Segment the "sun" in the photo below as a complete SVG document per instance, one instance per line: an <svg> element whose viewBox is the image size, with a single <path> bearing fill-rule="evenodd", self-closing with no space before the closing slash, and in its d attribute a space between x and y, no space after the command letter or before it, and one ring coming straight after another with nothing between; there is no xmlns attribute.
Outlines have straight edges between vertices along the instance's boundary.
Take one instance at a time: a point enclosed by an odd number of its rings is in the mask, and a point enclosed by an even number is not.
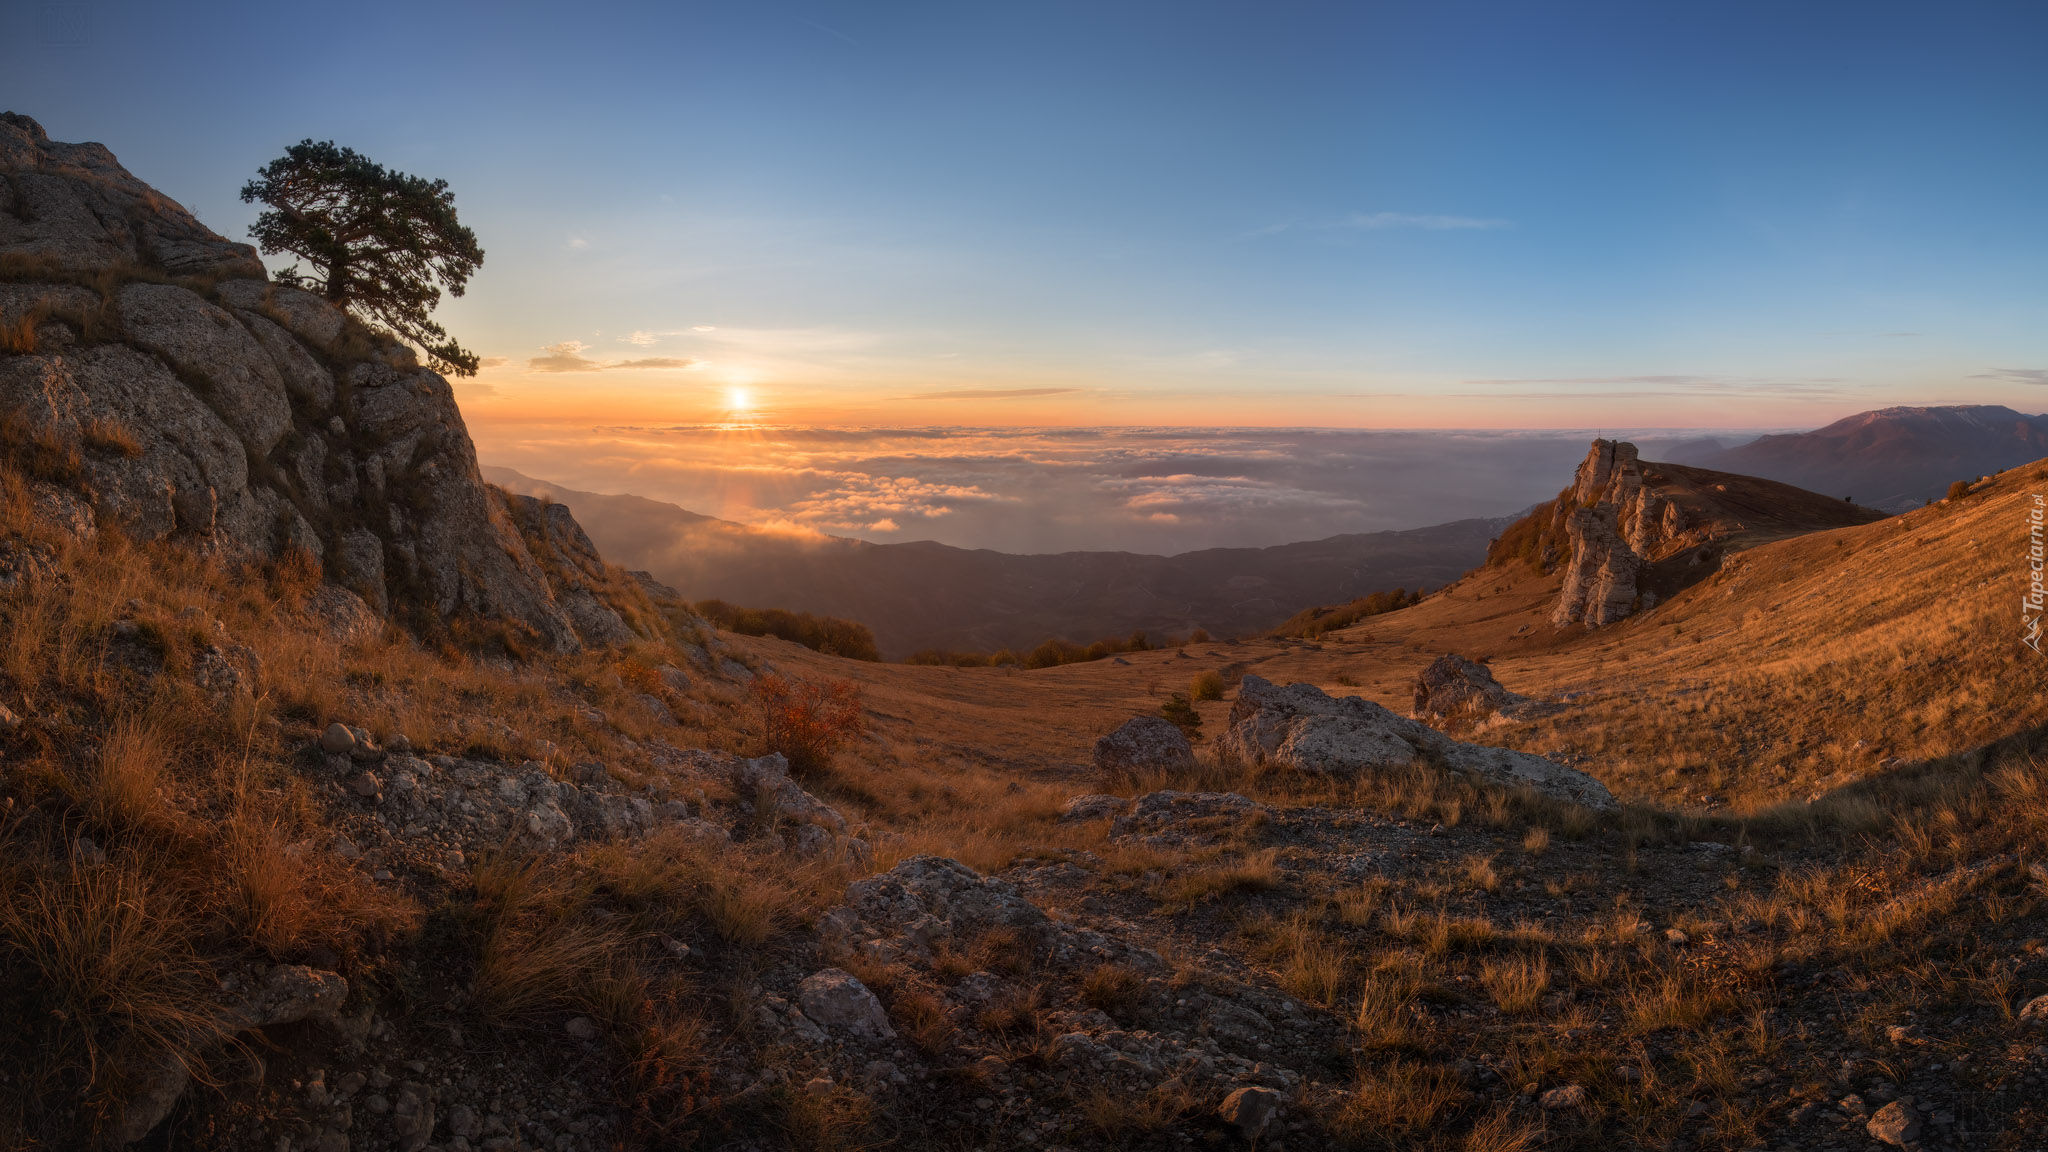
<svg viewBox="0 0 2048 1152"><path fill-rule="evenodd" d="M752 396L748 388L736 387L730 390L728 395L729 407L735 412L745 412L752 408Z"/></svg>

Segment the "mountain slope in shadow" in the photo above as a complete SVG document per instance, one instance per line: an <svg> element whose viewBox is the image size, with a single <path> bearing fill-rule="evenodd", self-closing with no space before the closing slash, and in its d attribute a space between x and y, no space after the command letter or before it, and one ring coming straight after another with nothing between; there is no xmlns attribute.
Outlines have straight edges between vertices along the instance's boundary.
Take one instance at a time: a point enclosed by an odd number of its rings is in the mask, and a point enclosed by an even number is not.
<svg viewBox="0 0 2048 1152"><path fill-rule="evenodd" d="M607 558L631 568L646 570L692 599L719 598L746 605L822 613L857 620L872 628L886 657L898 658L923 648L991 650L1029 646L1053 636L1081 642L1143 630L1155 637L1200 627L1222 636L1269 629L1306 604L1339 602L1386 588L1440 587L1483 562L1489 542L1509 520L1474 519L1415 529L1349 535L1267 548L1217 548L1167 556L1105 551L1020 555L922 542L879 544L839 537L794 535L745 526L632 495L604 495L568 489L503 468L485 468L486 478L510 491L566 504Z"/></svg>
<svg viewBox="0 0 2048 1152"><path fill-rule="evenodd" d="M1941 498L1951 483L2023 465L2048 455L2048 416L2030 416L2000 405L1952 405L1933 407L1895 407L1863 412L1810 432L1765 436L1730 449L1670 453L1676 462L1784 482L1832 496L1851 496L1860 504L1895 513Z"/></svg>

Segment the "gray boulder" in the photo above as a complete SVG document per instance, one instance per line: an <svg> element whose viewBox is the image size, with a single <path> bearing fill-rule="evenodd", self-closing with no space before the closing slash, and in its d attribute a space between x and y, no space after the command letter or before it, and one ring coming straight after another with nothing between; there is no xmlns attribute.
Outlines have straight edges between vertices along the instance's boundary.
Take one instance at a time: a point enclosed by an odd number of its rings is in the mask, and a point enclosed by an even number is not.
<svg viewBox="0 0 2048 1152"><path fill-rule="evenodd" d="M984 876L956 860L922 854L903 861L887 872L855 881L847 889L846 906L870 931L903 933L916 936L921 943L954 937L970 939L991 929L1009 928L1039 942L1050 937L1051 926L1043 912L1024 898L1016 886L1005 880Z"/></svg>
<svg viewBox="0 0 2048 1152"><path fill-rule="evenodd" d="M1256 1139L1278 1114L1284 1101L1282 1095L1273 1089L1255 1086L1237 1088L1228 1095L1218 1110L1219 1118L1236 1128L1247 1137Z"/></svg>
<svg viewBox="0 0 2048 1152"><path fill-rule="evenodd" d="M1141 716L1129 720L1097 741L1094 751L1094 765L1105 779L1118 782L1136 780L1152 775L1182 773L1193 769L1195 762L1191 745L1179 727L1161 717Z"/></svg>
<svg viewBox="0 0 2048 1152"><path fill-rule="evenodd" d="M1234 828L1267 812L1264 806L1238 793L1193 793L1167 790L1149 793L1132 802L1128 810L1115 818L1111 830L1113 836L1160 831L1202 832Z"/></svg>
<svg viewBox="0 0 2048 1152"><path fill-rule="evenodd" d="M841 969L829 968L808 977L799 986L798 999L804 1015L813 1022L832 1032L870 1040L894 1039L895 1034L880 1003L871 991L857 978Z"/></svg>
<svg viewBox="0 0 2048 1152"><path fill-rule="evenodd" d="M1131 802L1121 797L1103 794L1089 794L1070 798L1065 806L1059 819L1062 823L1081 822L1115 817L1127 809Z"/></svg>
<svg viewBox="0 0 2048 1152"><path fill-rule="evenodd" d="M1608 812L1619 808L1607 787L1591 776L1542 757L1512 750L1459 742L1423 724L1356 696L1333 698L1307 683L1277 686L1256 676L1245 676L1226 731L1218 740L1219 750L1247 764L1312 773L1346 776L1366 771L1401 769L1420 762L1472 776L1493 787L1526 788L1551 798Z"/></svg>
<svg viewBox="0 0 2048 1152"><path fill-rule="evenodd" d="M1529 701L1527 697L1511 692L1501 685L1487 666L1454 654L1445 654L1434 661L1418 675L1414 690L1414 718L1433 725L1448 726L1476 724Z"/></svg>
<svg viewBox="0 0 2048 1152"><path fill-rule="evenodd" d="M729 784L740 797L768 807L774 813L797 822L820 825L835 833L846 833L848 822L837 811L802 788L789 776L787 759L777 752L766 756L750 759L735 759L728 768Z"/></svg>

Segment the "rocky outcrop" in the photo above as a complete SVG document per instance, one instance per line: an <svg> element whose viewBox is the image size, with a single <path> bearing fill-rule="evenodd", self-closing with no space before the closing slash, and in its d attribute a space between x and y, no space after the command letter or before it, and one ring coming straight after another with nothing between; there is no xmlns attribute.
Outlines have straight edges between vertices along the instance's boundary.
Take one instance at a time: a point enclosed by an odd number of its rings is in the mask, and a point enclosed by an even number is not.
<svg viewBox="0 0 2048 1152"><path fill-rule="evenodd" d="M1625 618L1641 606L1638 578L1652 537L1666 533L1665 516L1671 516L1671 529L1682 528L1683 519L1676 506L1664 504L1643 482L1642 466L1635 445L1598 439L1579 468L1569 497L1573 508L1567 523L1571 549L1560 596L1551 617L1558 627L1582 623L1593 628Z"/></svg>
<svg viewBox="0 0 2048 1152"><path fill-rule="evenodd" d="M627 595L645 595L638 584L614 575L565 505L492 489L504 502L530 553L536 558L554 600L584 643L595 646L615 646L630 642L636 636L613 604Z"/></svg>
<svg viewBox="0 0 2048 1152"><path fill-rule="evenodd" d="M1880 512L1773 481L1677 465L1641 461L1635 444L1597 439L1576 471L1573 485L1504 533L1489 552L1490 565L1518 558L1536 562L1545 572L1560 561L1564 567L1562 586L1550 618L1556 627L1601 627L1648 609L1716 570L1723 556L1738 549L1805 533L1883 519Z"/></svg>
<svg viewBox="0 0 2048 1152"><path fill-rule="evenodd" d="M304 1021L333 1019L349 998L349 983L339 974L299 965L277 965L252 987L238 989L225 981L219 1014L210 1024L216 1038L223 1040L241 1032ZM173 1056L137 1078L136 1088L126 1101L111 1136L114 1143L126 1145L140 1140L156 1127L182 1097L192 1078L186 1060Z"/></svg>
<svg viewBox="0 0 2048 1152"><path fill-rule="evenodd" d="M595 595L596 581L569 581L559 599L501 499L485 486L450 385L403 348L310 293L268 281L254 250L211 233L183 209L126 172L102 145L54 143L31 119L0 114L0 358L0 439L19 470L82 495L95 524L116 524L144 539L180 536L209 547L273 557L299 547L318 557L326 576L382 613L427 629L465 620L511 630L548 650L619 642L631 632ZM579 573L597 562L580 530L557 513L541 515L544 539L563 542Z"/></svg>
<svg viewBox="0 0 2048 1152"><path fill-rule="evenodd" d="M1510 691L1501 685L1487 666L1454 654L1445 654L1434 661L1417 676L1414 692L1414 718L1435 726L1453 728L1481 723L1504 712L1511 712L1529 703L1528 697Z"/></svg>
<svg viewBox="0 0 2048 1152"><path fill-rule="evenodd" d="M48 140L40 126L26 116L0 112L0 194L7 200L0 214L0 251L40 260L68 270L88 272L135 264L161 268L174 275L218 275L261 278L265 273L254 247L227 241L207 229L182 208L131 177L104 146L96 143L67 144Z"/></svg>
<svg viewBox="0 0 2048 1152"><path fill-rule="evenodd" d="M1248 764L1319 774L1344 775L1406 768L1419 762L1470 776L1494 787L1528 789L1553 799L1604 811L1618 808L1608 788L1591 776L1534 754L1461 742L1360 697L1331 698L1313 685L1301 683L1280 687L1251 674L1243 679L1227 730L1218 740L1219 750Z"/></svg>
<svg viewBox="0 0 2048 1152"><path fill-rule="evenodd" d="M1161 717L1141 716L1127 721L1097 741L1094 750L1094 765L1104 779L1113 782L1132 781L1155 775L1171 775L1188 771L1194 767L1193 749L1179 726Z"/></svg>

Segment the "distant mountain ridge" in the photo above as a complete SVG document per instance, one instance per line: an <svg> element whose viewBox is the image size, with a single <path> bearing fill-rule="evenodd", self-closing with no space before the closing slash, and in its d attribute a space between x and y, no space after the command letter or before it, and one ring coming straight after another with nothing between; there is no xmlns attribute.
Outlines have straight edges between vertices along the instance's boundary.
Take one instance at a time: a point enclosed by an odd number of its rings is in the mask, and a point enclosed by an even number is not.
<svg viewBox="0 0 2048 1152"><path fill-rule="evenodd" d="M1252 634L1272 627L1306 604L1341 602L1387 588L1441 587L1483 562L1489 542L1511 519L1472 519L1417 529L1346 535L1266 548L1214 548L1168 556L1105 551L1020 555L925 542L878 544L846 538L801 536L745 526L638 496L597 494L569 489L504 468L485 467L486 478L509 491L566 504L609 561L653 573L692 600L718 598L754 607L774 607L846 617L872 627L885 656L898 659L922 648L991 650L1031 645L1053 636L1081 642L1143 630L1155 636L1201 627L1219 635Z"/></svg>
<svg viewBox="0 0 2048 1152"><path fill-rule="evenodd" d="M2048 456L2048 416L2028 415L2001 405L1954 405L1933 407L1892 407L1859 413L1810 432L1762 436L1745 444L1720 450L1670 452L1675 462L1779 481L1887 511L1903 511L1941 497L1953 481L1998 472Z"/></svg>

